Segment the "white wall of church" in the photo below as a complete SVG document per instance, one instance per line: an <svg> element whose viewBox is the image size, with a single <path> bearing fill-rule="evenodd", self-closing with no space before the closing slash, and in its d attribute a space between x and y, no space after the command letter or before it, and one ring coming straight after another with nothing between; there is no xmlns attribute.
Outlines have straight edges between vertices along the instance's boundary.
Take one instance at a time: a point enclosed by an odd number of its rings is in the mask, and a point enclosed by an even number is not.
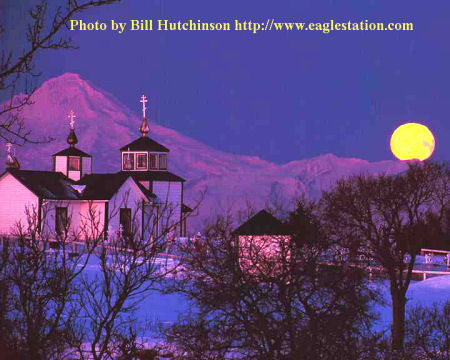
<svg viewBox="0 0 450 360"><path fill-rule="evenodd" d="M63 156L56 156L55 159L55 172L61 172L66 175L67 175L67 157Z"/></svg>
<svg viewBox="0 0 450 360"><path fill-rule="evenodd" d="M83 176L87 174L91 174L91 170L92 166L91 167L92 158L86 157L82 157L82 174Z"/></svg>
<svg viewBox="0 0 450 360"><path fill-rule="evenodd" d="M80 203L78 219L79 227L79 231L81 236L87 236L91 237L98 238L102 235L104 229L105 211L105 202L99 201L85 201Z"/></svg>
<svg viewBox="0 0 450 360"><path fill-rule="evenodd" d="M181 204L182 182L176 182L154 181L153 184L153 192L159 199L162 204L163 211L163 216L166 215L166 219L162 218L161 221L163 226L168 224L172 227L172 224L177 224L176 229L174 229L174 235L179 237L179 225L181 214ZM171 217L167 220L168 215Z"/></svg>
<svg viewBox="0 0 450 360"><path fill-rule="evenodd" d="M108 210L109 214L108 227L108 231L110 235L116 234L119 229L120 221L120 208L131 208L132 218L135 222L136 228L139 237L141 232L142 216L142 200L149 202L144 196L132 178L130 176L123 184L117 192L111 199L109 202Z"/></svg>
<svg viewBox="0 0 450 360"><path fill-rule="evenodd" d="M67 176L71 179L75 181L79 181L80 179L80 171L68 171L68 175Z"/></svg>
<svg viewBox="0 0 450 360"><path fill-rule="evenodd" d="M67 207L68 211L70 229L69 229L70 239L75 237L78 241L82 241L87 237L92 238L96 238L100 237L104 227L104 221L105 217L104 213L105 205L105 201L75 201L77 200L67 201L62 200L60 201L46 201L43 205L43 234L51 237L55 237L55 224L56 226L55 211L56 207Z"/></svg>
<svg viewBox="0 0 450 360"><path fill-rule="evenodd" d="M20 223L27 228L28 222L26 213L26 209L38 211L38 197L23 185L9 173L5 173L1 179L0 177L0 234L10 234L17 223Z"/></svg>

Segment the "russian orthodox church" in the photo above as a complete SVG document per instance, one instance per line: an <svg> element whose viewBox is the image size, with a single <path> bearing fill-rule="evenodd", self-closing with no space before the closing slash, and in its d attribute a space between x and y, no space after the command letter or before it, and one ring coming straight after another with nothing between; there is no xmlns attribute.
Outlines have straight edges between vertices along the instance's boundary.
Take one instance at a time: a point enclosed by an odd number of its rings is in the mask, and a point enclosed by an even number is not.
<svg viewBox="0 0 450 360"><path fill-rule="evenodd" d="M11 145L7 145L6 171L0 177L0 234L12 234L19 227L26 229L30 226L34 226L38 232L55 233L61 232L63 228L75 234L107 237L111 234L137 234L143 238L154 236L163 236L182 237L186 236L186 216L191 210L184 202L184 179L169 171L169 149L148 137L149 129L146 113L146 97L142 94L142 122L140 128L141 137L120 148L120 171L113 173L93 173L93 157L77 147L78 141L75 130L75 114L70 111L70 131L67 139L68 147L53 155L53 171L38 171L21 169ZM30 217L37 218L30 222Z"/></svg>

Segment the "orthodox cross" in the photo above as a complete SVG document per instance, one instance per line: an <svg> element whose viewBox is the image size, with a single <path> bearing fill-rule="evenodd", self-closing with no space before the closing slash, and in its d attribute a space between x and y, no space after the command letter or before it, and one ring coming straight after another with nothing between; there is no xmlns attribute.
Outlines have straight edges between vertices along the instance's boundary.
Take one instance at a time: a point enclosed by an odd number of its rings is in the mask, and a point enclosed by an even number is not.
<svg viewBox="0 0 450 360"><path fill-rule="evenodd" d="M147 109L145 105L146 101L147 103L148 101L145 95L143 94L140 101L142 104L143 117L145 118L146 116L146 109Z"/></svg>
<svg viewBox="0 0 450 360"><path fill-rule="evenodd" d="M73 131L75 122L74 118L76 117L74 112L72 109L69 113L68 117L70 118L70 127Z"/></svg>

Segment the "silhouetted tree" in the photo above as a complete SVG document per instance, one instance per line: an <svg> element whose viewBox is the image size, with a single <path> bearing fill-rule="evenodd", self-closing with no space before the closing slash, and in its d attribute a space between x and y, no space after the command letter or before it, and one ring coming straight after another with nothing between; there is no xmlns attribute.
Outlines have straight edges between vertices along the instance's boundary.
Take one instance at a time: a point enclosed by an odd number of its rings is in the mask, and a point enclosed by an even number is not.
<svg viewBox="0 0 450 360"><path fill-rule="evenodd" d="M296 211L291 214L289 229L292 235L246 236L244 240L236 237L231 230L232 219L231 215L220 217L205 229L204 236L184 246L178 280L171 283L170 291L179 291L185 294L191 302L192 310L170 328L164 331L169 342L175 345L181 357L189 359L223 358L236 355L251 359L359 359L365 348L365 330L371 318L368 304L374 295L367 287L361 272L350 268L337 261L331 266L323 265L322 259L329 245L312 207L300 203Z"/></svg>
<svg viewBox="0 0 450 360"><path fill-rule="evenodd" d="M35 0L28 10L28 21L23 40L24 44L23 48L9 49L3 49L0 56L0 92L9 92L9 101L5 102L0 110L0 137L11 143L39 142L52 140L50 138L34 139L30 137L30 132L25 125L24 120L20 115L20 110L25 106L32 104L32 94L36 91L32 81L40 75L35 66L35 59L37 54L45 50L52 50L76 48L76 46L69 37L62 37L61 33L68 25L70 19L87 9L119 2L121 0L67 0L56 6L47 0ZM0 40L9 36L15 28L6 29L5 25L0 23ZM21 18L17 20L27 21ZM18 93L22 94L15 98Z"/></svg>
<svg viewBox="0 0 450 360"><path fill-rule="evenodd" d="M450 359L450 301L447 301L445 304L439 305L435 303L432 307L425 307L421 305L415 307L409 310L406 325L406 342L405 346L408 359L414 360L415 359L419 360L425 358L431 360L446 360Z"/></svg>
<svg viewBox="0 0 450 360"><path fill-rule="evenodd" d="M430 163L410 164L408 172L395 176L381 175L377 177L361 175L339 181L334 189L323 194L322 205L328 233L349 252L349 262L361 256L375 260L389 278L392 303L392 347L396 350L402 351L404 341L406 294L409 287L416 258L425 240L431 236L436 225L431 220L442 222L449 207L450 194L449 179L449 168L444 164Z"/></svg>
<svg viewBox="0 0 450 360"><path fill-rule="evenodd" d="M41 360L73 358L90 359L134 359L141 355L144 348L140 330L146 330L132 314L138 304L161 279L175 271L177 266L165 252L171 250L174 231L184 219L173 220L176 208L168 203L162 203L152 208L147 214L151 219L156 219L156 211L160 220L157 226L154 221L147 221L146 236L142 235L142 203L130 205L127 193L119 203L111 202L110 222L116 217L120 208L129 206L135 209L130 233L111 234L106 239L102 219L94 202L89 203L89 209L81 218L79 227L71 227L72 214L60 222L57 231L47 225L55 222L52 212L56 206L61 206L60 202L48 203L42 207L42 226L38 226L37 208L27 209L28 224L18 223L13 234L2 242L0 264L0 356L7 354L8 358ZM89 263L90 271L85 271Z"/></svg>
<svg viewBox="0 0 450 360"><path fill-rule="evenodd" d="M120 208L129 207L135 209L131 217L131 228L129 233L109 234L109 238L100 244L93 253L93 259L98 268L95 272L80 274L78 281L78 291L72 303L72 311L78 314L75 320L75 325L67 338L71 348L76 349L76 355L82 359L136 359L144 348L140 331L147 331L134 315L143 299L153 290L160 290L160 283L165 277L170 276L176 271L178 264L169 254L175 246L174 235L183 220L175 215L177 209L167 201L151 208L146 214L152 219L159 219L158 224L153 221L146 222L145 231L146 236L142 236L142 203L132 204L128 201L129 194L126 194L119 204L111 203L111 217L116 216ZM198 207L198 202L193 209Z"/></svg>
<svg viewBox="0 0 450 360"><path fill-rule="evenodd" d="M71 330L76 314L70 311L70 305L77 291L76 282L78 277L86 266L94 249L98 243L99 238L92 238L86 244L83 254L72 252L72 242L77 240L69 230L70 226L70 220L64 223L60 232L53 234L38 231L36 209L27 209L28 224L17 223L10 239L5 238L2 245L3 256L1 260L2 282L2 293L0 314L2 326L1 341L3 350L10 353L11 358L30 359L61 359L70 350L64 336Z"/></svg>

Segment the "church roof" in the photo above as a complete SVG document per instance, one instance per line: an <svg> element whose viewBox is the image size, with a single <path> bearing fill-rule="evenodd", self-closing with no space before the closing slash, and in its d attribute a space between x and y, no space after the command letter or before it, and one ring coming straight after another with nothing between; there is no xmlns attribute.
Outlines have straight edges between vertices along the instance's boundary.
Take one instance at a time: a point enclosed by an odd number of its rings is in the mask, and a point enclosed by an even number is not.
<svg viewBox="0 0 450 360"><path fill-rule="evenodd" d="M122 185L132 174L123 173L101 174L90 174L83 177L80 181L76 182L68 178L60 172L40 171L30 170L8 169L7 171L37 196L44 199L55 200L110 200ZM158 197L145 188L134 179L139 188L149 200L154 200ZM73 186L84 185L86 186L82 192L77 191Z"/></svg>
<svg viewBox="0 0 450 360"><path fill-rule="evenodd" d="M83 192L83 199L90 200L94 200L99 199L108 200L112 198L122 185L131 175L126 173L106 173L102 174L88 174L76 183L78 184L87 186ZM155 200L156 196L140 184L134 179L134 180L139 188L149 200Z"/></svg>
<svg viewBox="0 0 450 360"><path fill-rule="evenodd" d="M164 181L181 182L185 182L185 179L182 178L168 171L125 171L119 173L131 175L131 174L136 181Z"/></svg>
<svg viewBox="0 0 450 360"><path fill-rule="evenodd" d="M92 157L92 156L74 147L69 147L57 153L53 154L53 156L71 156L88 157Z"/></svg>
<svg viewBox="0 0 450 360"><path fill-rule="evenodd" d="M7 171L37 196L42 198L56 200L75 200L80 199L79 193L74 189L71 186L74 182L59 172L42 171L9 169Z"/></svg>
<svg viewBox="0 0 450 360"><path fill-rule="evenodd" d="M232 232L235 235L290 235L286 225L265 210L262 210L255 215Z"/></svg>
<svg viewBox="0 0 450 360"><path fill-rule="evenodd" d="M93 200L100 199L107 200L111 198L117 191L127 179L128 177L117 174L112 174L107 173L103 174L88 174L86 175L76 183L78 184L87 186L83 192L83 198L87 200Z"/></svg>
<svg viewBox="0 0 450 360"><path fill-rule="evenodd" d="M148 137L141 137L124 146L119 150L124 151L128 150L133 151L140 151L163 152L169 152L169 149L168 149L162 145Z"/></svg>

